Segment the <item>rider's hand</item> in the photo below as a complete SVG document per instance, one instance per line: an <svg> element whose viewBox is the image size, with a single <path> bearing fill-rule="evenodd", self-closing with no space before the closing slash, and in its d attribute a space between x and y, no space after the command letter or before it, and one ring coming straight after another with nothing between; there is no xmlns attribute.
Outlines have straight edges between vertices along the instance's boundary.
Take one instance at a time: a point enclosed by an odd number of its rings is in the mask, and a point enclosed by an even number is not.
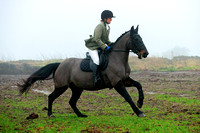
<svg viewBox="0 0 200 133"><path fill-rule="evenodd" d="M109 53L111 49L111 47L109 46L107 46L104 51L106 52L104 53Z"/></svg>
<svg viewBox="0 0 200 133"><path fill-rule="evenodd" d="M106 50L109 50L111 48L108 46L107 45Z"/></svg>

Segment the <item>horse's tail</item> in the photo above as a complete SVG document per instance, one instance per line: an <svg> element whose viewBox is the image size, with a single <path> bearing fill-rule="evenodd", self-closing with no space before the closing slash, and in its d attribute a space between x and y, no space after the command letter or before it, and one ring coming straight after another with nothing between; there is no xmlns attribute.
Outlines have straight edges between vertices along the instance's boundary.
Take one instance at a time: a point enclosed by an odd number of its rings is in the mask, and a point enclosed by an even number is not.
<svg viewBox="0 0 200 133"><path fill-rule="evenodd" d="M37 71L32 74L27 80L24 80L24 83L22 85L18 84L20 94L23 94L24 92L28 92L28 91L33 83L34 83L38 80L44 80L48 78L52 73L54 78L54 76L55 72L58 67L61 64L59 63L52 63L50 64L49 64L41 68Z"/></svg>

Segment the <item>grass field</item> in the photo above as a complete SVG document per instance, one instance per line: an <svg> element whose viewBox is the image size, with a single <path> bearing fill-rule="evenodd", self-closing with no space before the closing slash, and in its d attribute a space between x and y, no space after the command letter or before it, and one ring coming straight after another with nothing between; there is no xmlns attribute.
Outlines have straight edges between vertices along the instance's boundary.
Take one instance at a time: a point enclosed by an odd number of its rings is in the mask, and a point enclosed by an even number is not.
<svg viewBox="0 0 200 133"><path fill-rule="evenodd" d="M166 72L142 71L144 72L133 72L131 75L132 78L140 82L143 86L145 97L144 105L142 109L146 116L143 118L138 118L133 112L127 102L113 89L108 89L92 92L84 91L78 102L78 106L81 111L89 116L88 118L78 118L74 113L68 103L71 95L71 90L69 89L54 102L53 107L55 118L48 118L46 109L48 96L43 93L39 93L38 90L50 93L53 89L53 83L51 80L35 84L27 95L19 96L16 85L22 78L26 78L28 76L12 76L5 75L0 76L0 132L28 132L32 133L47 132L72 132L91 133L114 132L154 132L167 133L172 132L176 133L189 132L200 132L200 97L199 99L200 91L200 71L190 71ZM138 100L138 93L136 88L131 87L127 89L131 96L135 102ZM38 114L38 119L25 119L32 113Z"/></svg>

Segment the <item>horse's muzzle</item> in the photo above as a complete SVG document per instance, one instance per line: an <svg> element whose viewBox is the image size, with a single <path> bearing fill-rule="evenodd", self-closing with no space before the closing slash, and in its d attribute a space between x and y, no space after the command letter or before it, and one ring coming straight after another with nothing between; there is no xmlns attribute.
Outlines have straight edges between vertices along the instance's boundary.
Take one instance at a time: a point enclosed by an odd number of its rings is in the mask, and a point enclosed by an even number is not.
<svg viewBox="0 0 200 133"><path fill-rule="evenodd" d="M143 55L143 58L146 58L147 57L149 53L148 52L144 52L146 53L143 53L142 57Z"/></svg>
<svg viewBox="0 0 200 133"><path fill-rule="evenodd" d="M147 57L149 53L146 51L143 50L137 54L139 59L146 58Z"/></svg>

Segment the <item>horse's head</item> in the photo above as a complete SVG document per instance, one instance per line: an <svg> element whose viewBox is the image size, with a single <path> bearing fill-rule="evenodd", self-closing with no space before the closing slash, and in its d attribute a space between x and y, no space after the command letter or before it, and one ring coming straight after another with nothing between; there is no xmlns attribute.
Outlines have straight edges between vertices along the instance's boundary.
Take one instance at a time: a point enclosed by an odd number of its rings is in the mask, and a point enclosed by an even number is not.
<svg viewBox="0 0 200 133"><path fill-rule="evenodd" d="M134 26L132 26L130 32L130 39L129 48L136 54L137 54L139 59L142 59L142 57L146 58L148 55L149 54L142 40L142 39L138 33L138 25L136 29L134 29Z"/></svg>

